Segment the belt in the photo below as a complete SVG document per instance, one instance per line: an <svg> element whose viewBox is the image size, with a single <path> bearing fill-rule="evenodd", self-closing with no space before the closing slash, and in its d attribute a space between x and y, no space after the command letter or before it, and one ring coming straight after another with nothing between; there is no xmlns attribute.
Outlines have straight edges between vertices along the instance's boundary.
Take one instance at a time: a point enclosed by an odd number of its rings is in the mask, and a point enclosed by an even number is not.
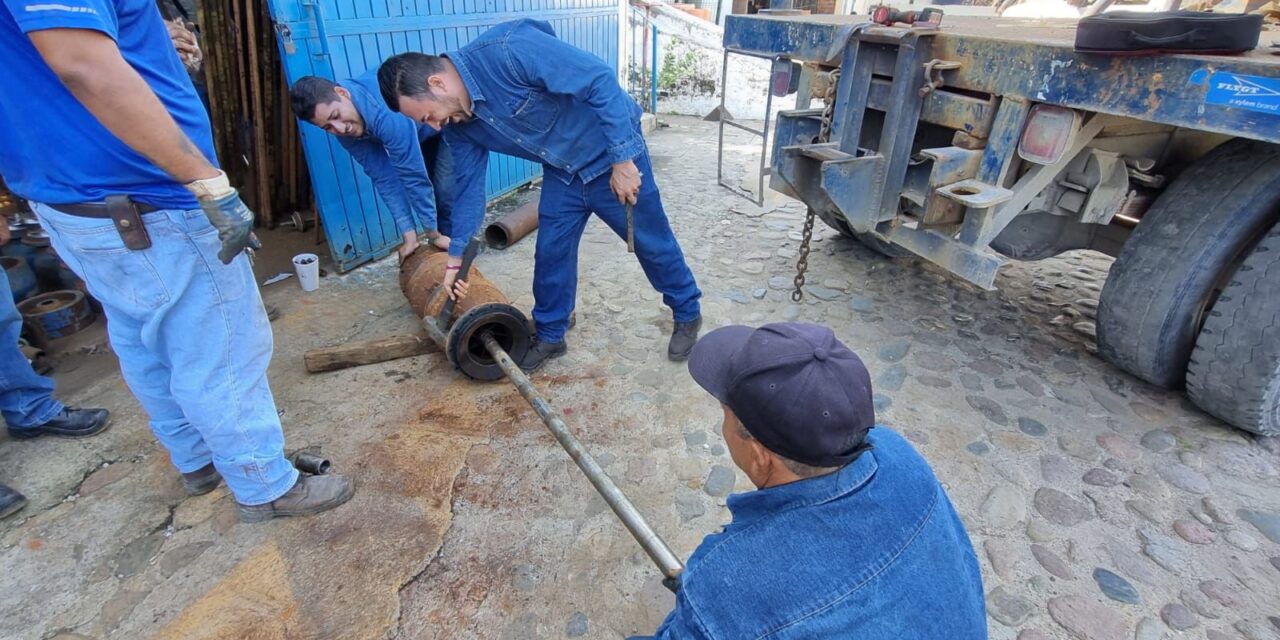
<svg viewBox="0 0 1280 640"><path fill-rule="evenodd" d="M87 203L61 204L48 204L49 207L62 213L73 216L91 218L110 219L111 215L105 202L91 202ZM138 202L133 202L140 215L160 210L160 208Z"/></svg>

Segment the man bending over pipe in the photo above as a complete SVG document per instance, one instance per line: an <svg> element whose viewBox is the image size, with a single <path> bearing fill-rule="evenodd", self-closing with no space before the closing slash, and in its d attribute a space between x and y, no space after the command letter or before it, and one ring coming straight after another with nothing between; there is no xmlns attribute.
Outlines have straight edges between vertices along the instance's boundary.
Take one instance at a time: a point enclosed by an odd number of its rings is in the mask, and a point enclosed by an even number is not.
<svg viewBox="0 0 1280 640"><path fill-rule="evenodd" d="M389 110L380 96L375 70L337 84L319 76L306 76L296 81L290 90L291 108L297 117L337 137L339 142L362 167L393 216L397 230L404 238L398 251L401 261L418 248L417 224L421 224L434 245L442 249L448 248L450 240L446 236L451 198L448 192L452 177L452 164L448 149L434 128L408 121Z"/></svg>
<svg viewBox="0 0 1280 640"><path fill-rule="evenodd" d="M674 609L657 631L657 639L825 638L986 640L987 632L984 594L976 555L955 509L925 460L898 434L875 424L870 377L861 360L825 327L800 322L759 327L727 326L708 333L694 348L688 365L693 379L723 405L723 437L733 461L760 490L729 496L727 504L733 519L721 532L708 536L688 559Z"/></svg>
<svg viewBox="0 0 1280 640"><path fill-rule="evenodd" d="M388 106L420 123L443 129L454 159L456 173L453 235L446 289L455 278L464 248L483 220L484 180L490 150L542 163L544 170L533 284L537 340L520 366L530 371L567 351L564 339L575 304L580 240L591 213L598 215L618 236L627 237L628 207L633 207L635 251L648 279L674 313L674 328L667 352L671 360L686 360L696 341L701 324L699 290L666 217L639 123L641 110L617 83L613 70L601 60L557 38L549 24L529 19L499 24L455 52L439 56L408 52L388 59L378 71L379 86Z"/></svg>

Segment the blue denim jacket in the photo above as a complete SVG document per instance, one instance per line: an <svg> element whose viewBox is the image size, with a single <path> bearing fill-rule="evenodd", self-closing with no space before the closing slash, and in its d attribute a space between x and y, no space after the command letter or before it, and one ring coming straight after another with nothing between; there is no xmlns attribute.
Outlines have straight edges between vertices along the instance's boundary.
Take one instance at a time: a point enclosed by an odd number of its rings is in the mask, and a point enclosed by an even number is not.
<svg viewBox="0 0 1280 640"><path fill-rule="evenodd" d="M343 81L341 85L351 93L353 103L365 122L365 134L357 138L338 137L338 141L362 167L391 213L400 235L416 228L415 218L428 231L438 230L434 190L426 169L421 148L421 142L439 133L433 127L417 123L390 110L381 96L375 68L359 77Z"/></svg>
<svg viewBox="0 0 1280 640"><path fill-rule="evenodd" d="M732 520L720 533L708 536L689 558L675 608L656 633L658 638L723 640L845 638L864 640L980 640L988 638L983 590L978 563L965 529L926 461L900 435L880 426L869 434L873 448L833 474L728 497Z"/></svg>
<svg viewBox="0 0 1280 640"><path fill-rule="evenodd" d="M543 163L546 178L570 182L575 176L587 182L611 170L611 164L636 158L645 148L639 125L642 110L621 88L612 68L595 56L558 39L548 22L521 20L499 24L449 56L471 96L474 118L468 122L445 125L445 139L451 147L457 173L457 194L453 210L454 235L449 254L459 256L484 217L484 184L489 150Z"/></svg>

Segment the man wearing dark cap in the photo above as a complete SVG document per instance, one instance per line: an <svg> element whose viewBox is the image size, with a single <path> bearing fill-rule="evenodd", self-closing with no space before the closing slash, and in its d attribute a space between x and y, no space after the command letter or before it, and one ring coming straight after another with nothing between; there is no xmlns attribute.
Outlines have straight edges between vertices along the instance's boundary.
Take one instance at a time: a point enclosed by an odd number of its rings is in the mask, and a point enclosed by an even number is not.
<svg viewBox="0 0 1280 640"><path fill-rule="evenodd" d="M720 402L724 411L723 434L733 461L760 490L728 497L732 520L720 533L709 535L689 558L674 609L655 634L661 639L856 638L862 640L987 639L983 589L976 556L962 523L927 462L899 435L875 424L870 377L860 358L837 340L830 329L812 324L786 323L761 327L727 326L707 334L694 348L688 365L694 380Z"/></svg>

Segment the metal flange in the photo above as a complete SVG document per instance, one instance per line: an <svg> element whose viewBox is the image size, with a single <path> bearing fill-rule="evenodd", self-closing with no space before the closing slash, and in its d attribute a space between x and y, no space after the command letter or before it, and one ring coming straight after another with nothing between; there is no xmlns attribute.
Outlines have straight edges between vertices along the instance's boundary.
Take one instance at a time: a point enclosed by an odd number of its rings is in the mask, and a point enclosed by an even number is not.
<svg viewBox="0 0 1280 640"><path fill-rule="evenodd" d="M19 303L18 310L26 320L40 327L48 338L53 339L69 336L92 324L96 316L85 295L79 291L64 290L46 293L34 296Z"/></svg>
<svg viewBox="0 0 1280 640"><path fill-rule="evenodd" d="M532 343L529 321L519 309L507 303L488 303L471 308L455 320L447 335L446 354L450 362L471 379L489 381L502 379L505 374L486 347L483 337L486 333L490 334L515 362L522 361Z"/></svg>

